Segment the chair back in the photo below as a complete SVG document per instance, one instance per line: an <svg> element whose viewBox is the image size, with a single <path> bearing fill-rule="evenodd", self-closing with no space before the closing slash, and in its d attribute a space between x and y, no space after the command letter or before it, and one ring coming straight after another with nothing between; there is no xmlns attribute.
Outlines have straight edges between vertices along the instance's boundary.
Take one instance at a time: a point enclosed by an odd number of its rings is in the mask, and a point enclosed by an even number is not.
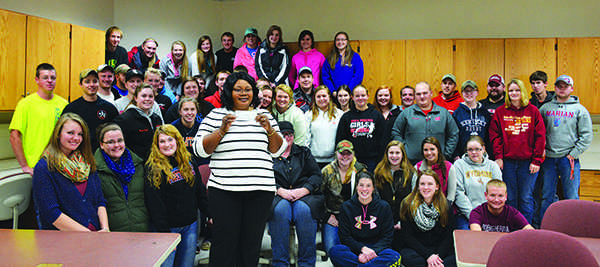
<svg viewBox="0 0 600 267"><path fill-rule="evenodd" d="M205 187L207 186L208 179L209 179L211 172L208 164L203 164L205 165L200 165L198 168L200 173L202 177L202 181Z"/></svg>
<svg viewBox="0 0 600 267"><path fill-rule="evenodd" d="M17 171L12 171L1 174L4 176L0 178L0 220L4 220L13 219L13 229L17 229L18 225L18 217L28 208L32 192L32 176L19 170Z"/></svg>
<svg viewBox="0 0 600 267"><path fill-rule="evenodd" d="M503 267L507 266L516 267L549 266L575 266L598 267L599 265L591 251L583 244L574 238L565 234L557 232L544 230L521 230L506 235L500 238L493 247L487 262L487 267Z"/></svg>
<svg viewBox="0 0 600 267"><path fill-rule="evenodd" d="M600 208L600 204L592 201L580 200L573 200L562 200L554 203L549 206L545 213L541 223L541 229L543 229L560 232L571 236L578 237L600 238Z"/></svg>

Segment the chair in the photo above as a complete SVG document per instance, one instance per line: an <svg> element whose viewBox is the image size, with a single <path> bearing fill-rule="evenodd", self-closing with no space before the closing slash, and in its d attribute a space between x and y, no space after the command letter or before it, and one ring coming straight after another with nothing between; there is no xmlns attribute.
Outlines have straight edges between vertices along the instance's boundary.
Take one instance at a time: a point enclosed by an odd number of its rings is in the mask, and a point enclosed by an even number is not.
<svg viewBox="0 0 600 267"><path fill-rule="evenodd" d="M198 168L202 178L202 181L205 187L206 187L208 181L211 173L211 171L208 164L203 164L205 165L200 165Z"/></svg>
<svg viewBox="0 0 600 267"><path fill-rule="evenodd" d="M572 237L562 233L544 230L521 230L506 235L500 238L496 243L492 249L487 262L487 267L503 267L507 266L516 267L549 266L575 266L598 267L599 265L591 251L579 241Z"/></svg>
<svg viewBox="0 0 600 267"><path fill-rule="evenodd" d="M600 203L590 201L570 199L572 200L562 200L551 204L545 213L541 223L541 229L549 230L559 232L576 237L581 237L600 238L600 225L598 222L600 219Z"/></svg>
<svg viewBox="0 0 600 267"><path fill-rule="evenodd" d="M28 208L32 192L32 176L19 170L17 171L11 171L2 174L4 175L0 179L0 220L4 220L13 219L13 229L18 229L18 217Z"/></svg>

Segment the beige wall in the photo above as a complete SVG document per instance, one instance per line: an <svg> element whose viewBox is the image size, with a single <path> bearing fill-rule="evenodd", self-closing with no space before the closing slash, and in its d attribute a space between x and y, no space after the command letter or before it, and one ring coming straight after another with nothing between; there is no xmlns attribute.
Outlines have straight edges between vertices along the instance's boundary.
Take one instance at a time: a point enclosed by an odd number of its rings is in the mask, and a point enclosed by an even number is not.
<svg viewBox="0 0 600 267"><path fill-rule="evenodd" d="M0 8L5 9L54 20L78 25L98 29L105 29L114 22L113 13L113 0L24 0L2 0L0 3Z"/></svg>

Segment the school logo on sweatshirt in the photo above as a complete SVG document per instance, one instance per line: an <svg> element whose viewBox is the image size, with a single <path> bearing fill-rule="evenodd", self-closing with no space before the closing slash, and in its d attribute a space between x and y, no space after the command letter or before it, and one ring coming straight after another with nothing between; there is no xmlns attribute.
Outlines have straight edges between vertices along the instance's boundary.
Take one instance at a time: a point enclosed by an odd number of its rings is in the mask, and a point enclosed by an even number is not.
<svg viewBox="0 0 600 267"><path fill-rule="evenodd" d="M504 116L503 120L505 121L506 125L504 129L504 131L511 135L518 135L527 131L530 127L530 125L532 121L532 117L530 116L524 116L520 117L516 116Z"/></svg>
<svg viewBox="0 0 600 267"><path fill-rule="evenodd" d="M558 110L549 110L545 112L545 116L551 118L552 118L553 124L555 127L559 127L563 118L574 118L575 116L575 112L570 112Z"/></svg>
<svg viewBox="0 0 600 267"><path fill-rule="evenodd" d="M357 229L361 229L363 224L369 225L371 230L377 227L376 223L375 222L377 219L378 218L370 214L370 220L363 219L362 216L356 216L355 219L358 222L354 225Z"/></svg>
<svg viewBox="0 0 600 267"><path fill-rule="evenodd" d="M350 125L350 131L352 135L353 139L354 138L360 137L373 138L373 133L375 129L375 122L371 119L354 119L356 120L351 120Z"/></svg>

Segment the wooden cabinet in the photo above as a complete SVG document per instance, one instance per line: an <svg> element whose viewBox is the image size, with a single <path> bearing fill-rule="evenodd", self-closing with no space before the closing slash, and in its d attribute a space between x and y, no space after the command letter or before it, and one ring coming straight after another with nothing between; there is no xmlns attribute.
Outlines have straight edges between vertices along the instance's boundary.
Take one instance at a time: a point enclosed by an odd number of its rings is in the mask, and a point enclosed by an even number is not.
<svg viewBox="0 0 600 267"><path fill-rule="evenodd" d="M25 81L27 93L36 93L38 88L35 82L35 77L36 67L41 63L50 63L55 67L57 79L54 93L66 99L69 97L70 61L70 24L32 16L27 16L27 34L26 79Z"/></svg>
<svg viewBox="0 0 600 267"><path fill-rule="evenodd" d="M555 48L556 42L556 38L538 38L534 39L505 39L505 66L504 71L506 80L517 78L523 81L527 85L529 92L533 91L529 85L529 76L534 72L538 70L545 71L548 75L548 90L553 90L553 84L556 79L556 52Z"/></svg>
<svg viewBox="0 0 600 267"><path fill-rule="evenodd" d="M12 12L0 10L0 93L0 111L10 110L14 110L17 103L25 93L25 58L26 36L26 16Z"/></svg>
<svg viewBox="0 0 600 267"><path fill-rule="evenodd" d="M579 96L580 103L586 107L590 113L596 114L600 113L600 85L600 38L558 38L558 64L557 75L567 74L573 78L574 82L574 92L571 94ZM554 86L549 85L550 89Z"/></svg>
<svg viewBox="0 0 600 267"><path fill-rule="evenodd" d="M580 188L579 192L580 196L580 199L593 201L600 202L600 171L586 170L582 170L581 173Z"/></svg>
<svg viewBox="0 0 600 267"><path fill-rule="evenodd" d="M457 79L457 88L459 88L465 80L472 80L476 82L479 88L479 99L487 97L487 82L489 77L493 74L500 74L506 79L504 72L504 64L505 60L504 53L504 39L469 39L465 40L455 40L456 50L454 56L454 74ZM433 88L440 88L439 84Z"/></svg>
<svg viewBox="0 0 600 267"><path fill-rule="evenodd" d="M361 41L361 58L363 58L364 68L364 73L363 84L368 88L370 97L369 102L372 102L375 97L375 92L379 86L383 85L392 86L393 104L401 105L401 99L400 90L406 83L406 55L406 45L404 40L383 40L379 41Z"/></svg>
<svg viewBox="0 0 600 267"><path fill-rule="evenodd" d="M453 40L447 39L439 40L406 40L406 83L414 87L416 83L423 81L427 81L436 95L440 88L441 79L445 74L453 72Z"/></svg>
<svg viewBox="0 0 600 267"><path fill-rule="evenodd" d="M83 95L79 84L79 75L81 71L88 68L95 69L105 61L105 32L100 30L75 25L71 25L71 30L72 36L70 54L71 65L70 94L70 101L72 101Z"/></svg>

